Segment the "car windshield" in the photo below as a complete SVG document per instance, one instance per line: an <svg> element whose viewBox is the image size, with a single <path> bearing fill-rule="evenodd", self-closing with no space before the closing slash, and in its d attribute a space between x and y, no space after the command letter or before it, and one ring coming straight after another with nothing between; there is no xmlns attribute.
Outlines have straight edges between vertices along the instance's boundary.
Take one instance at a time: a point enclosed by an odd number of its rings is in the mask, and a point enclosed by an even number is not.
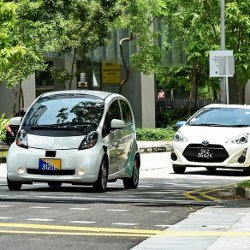
<svg viewBox="0 0 250 250"><path fill-rule="evenodd" d="M63 133L64 136L67 131L71 131L68 135L78 135L87 133L90 131L96 130L102 116L104 108L104 101L96 96L88 95L77 94L71 95L66 95L58 94L47 97L42 97L33 105L29 111L26 116L23 124L23 128L30 133L36 134L40 134L49 133L52 131L53 135L57 131L61 131L58 136Z"/></svg>
<svg viewBox="0 0 250 250"><path fill-rule="evenodd" d="M211 126L230 127L241 127L250 126L250 110L248 109L234 108L204 108L199 112L192 117L191 117L187 123L187 125L192 126Z"/></svg>

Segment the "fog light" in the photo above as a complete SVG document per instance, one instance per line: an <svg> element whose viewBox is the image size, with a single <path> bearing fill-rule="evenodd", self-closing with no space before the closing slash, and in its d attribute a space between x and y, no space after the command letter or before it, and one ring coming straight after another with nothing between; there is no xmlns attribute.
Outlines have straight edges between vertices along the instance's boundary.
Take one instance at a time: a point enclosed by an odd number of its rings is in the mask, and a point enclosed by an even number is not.
<svg viewBox="0 0 250 250"><path fill-rule="evenodd" d="M23 167L19 167L18 169L18 173L22 175L23 173L24 175L25 171Z"/></svg>
<svg viewBox="0 0 250 250"><path fill-rule="evenodd" d="M247 148L245 148L242 153L242 154L238 159L238 163L243 164L245 161L246 160Z"/></svg>
<svg viewBox="0 0 250 250"><path fill-rule="evenodd" d="M178 160L177 159L177 157L175 153L173 151L171 154L171 159L174 161Z"/></svg>
<svg viewBox="0 0 250 250"><path fill-rule="evenodd" d="M80 169L78 172L79 177L80 176L83 176L85 173L84 169Z"/></svg>

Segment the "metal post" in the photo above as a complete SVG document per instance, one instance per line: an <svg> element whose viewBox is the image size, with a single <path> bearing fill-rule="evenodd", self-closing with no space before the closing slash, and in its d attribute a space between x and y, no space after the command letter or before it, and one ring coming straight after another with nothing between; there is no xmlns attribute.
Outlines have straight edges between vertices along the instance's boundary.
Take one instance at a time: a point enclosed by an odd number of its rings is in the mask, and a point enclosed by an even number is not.
<svg viewBox="0 0 250 250"><path fill-rule="evenodd" d="M225 18L225 0L221 0L221 50L225 50ZM227 99L227 95L226 94L227 90L226 81L225 77L222 77L221 80L221 86L222 94L222 98L221 98L223 103L229 103Z"/></svg>

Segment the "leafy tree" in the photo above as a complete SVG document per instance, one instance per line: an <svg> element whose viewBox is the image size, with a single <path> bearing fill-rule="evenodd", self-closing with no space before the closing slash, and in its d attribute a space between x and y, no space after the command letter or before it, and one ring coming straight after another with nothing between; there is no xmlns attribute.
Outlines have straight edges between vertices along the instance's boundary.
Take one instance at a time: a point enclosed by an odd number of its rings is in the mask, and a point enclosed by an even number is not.
<svg viewBox="0 0 250 250"><path fill-rule="evenodd" d="M250 54L249 50L250 46L250 17L249 13L250 7L250 1L246 0L227 0L226 3L226 11L225 15L226 23L226 48L234 50L235 62L235 75L233 81L235 87L237 100L240 103L245 103L245 87L247 82L250 78Z"/></svg>
<svg viewBox="0 0 250 250"><path fill-rule="evenodd" d="M12 3L5 3L5 2L1 0L0 3L0 78L2 82L5 78L6 74L16 61L22 60L27 52L26 48L20 42L15 40L12 33L13 28L15 25L17 20L16 11L16 4Z"/></svg>
<svg viewBox="0 0 250 250"><path fill-rule="evenodd" d="M115 8L115 0L79 0L77 1L50 1L51 6L54 7L53 20L55 25L53 26L54 34L53 41L54 39L54 50L60 54L67 54L71 56L71 61L72 63L69 81L69 88L71 89L75 70L74 67L77 56L83 59L85 59L87 52L99 46L106 46L109 42L112 29L112 23L119 14ZM60 6L56 6L51 3L56 3ZM43 1L47 3L47 1Z"/></svg>
<svg viewBox="0 0 250 250"><path fill-rule="evenodd" d="M158 18L162 17L166 8L165 0L118 0L117 3L118 9L120 9L121 14L116 21L115 28L128 31L128 36L122 37L119 43L120 51L122 60L126 73L125 77L122 81L120 85L120 93L124 84L128 81L131 67L140 71L147 75L150 74L155 73L156 68L160 61L161 57L161 52L159 46L154 42L161 36L160 30L154 27L154 21ZM125 53L125 48L128 43L132 43L132 54L130 59L127 59Z"/></svg>
<svg viewBox="0 0 250 250"><path fill-rule="evenodd" d="M208 66L209 68L208 54L210 50L220 49L220 0L168 0L169 15L167 17L167 26L175 43L179 44L185 55L185 62L178 66L177 65L164 67L160 72L160 78L167 79L170 84L174 82L173 79L178 75L183 74L178 84L184 84L190 90L190 100L197 98L198 88L207 85L211 86L215 94L219 89L219 79L209 79ZM250 6L250 2L246 0L239 1L235 0L228 0L226 7L226 48L234 50L236 69L236 73L234 79L235 88L238 94L238 102L242 102L244 94L239 98L240 94L239 91L245 88L246 83L249 78L249 37L249 28L250 20L248 12Z"/></svg>

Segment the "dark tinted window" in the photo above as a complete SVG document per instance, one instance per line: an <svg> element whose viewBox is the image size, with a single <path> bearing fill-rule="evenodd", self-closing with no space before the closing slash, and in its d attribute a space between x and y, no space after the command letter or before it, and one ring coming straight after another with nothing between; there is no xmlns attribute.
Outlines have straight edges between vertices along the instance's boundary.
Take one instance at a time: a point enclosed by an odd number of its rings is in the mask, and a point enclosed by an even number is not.
<svg viewBox="0 0 250 250"><path fill-rule="evenodd" d="M122 112L123 119L126 125L127 124L132 123L132 117L131 110L127 102L123 100L120 100L120 101Z"/></svg>
<svg viewBox="0 0 250 250"><path fill-rule="evenodd" d="M104 107L104 103L101 99L94 96L88 95L52 95L54 96L44 97L40 98L32 107L29 111L26 117L23 125L24 129L31 131L31 133L36 133L33 131L40 130L71 130L80 131L81 134L85 130L95 130L100 122L103 112Z"/></svg>
<svg viewBox="0 0 250 250"><path fill-rule="evenodd" d="M187 125L196 126L250 126L250 110L246 109L234 108L211 108L209 109L204 109L195 115L192 119L188 121Z"/></svg>
<svg viewBox="0 0 250 250"><path fill-rule="evenodd" d="M112 130L111 129L111 120L114 119L121 119L121 116L119 104L117 100L111 104L109 109L106 115L103 128L102 135L104 137L109 134Z"/></svg>

